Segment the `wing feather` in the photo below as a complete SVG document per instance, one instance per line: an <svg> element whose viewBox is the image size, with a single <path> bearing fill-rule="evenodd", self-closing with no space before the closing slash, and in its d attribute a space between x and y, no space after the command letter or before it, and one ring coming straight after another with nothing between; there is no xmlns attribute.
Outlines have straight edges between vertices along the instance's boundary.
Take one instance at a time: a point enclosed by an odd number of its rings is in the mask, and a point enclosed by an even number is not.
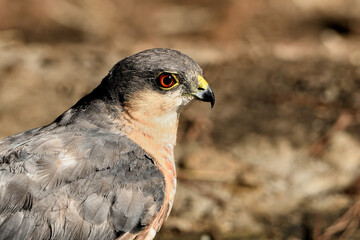
<svg viewBox="0 0 360 240"><path fill-rule="evenodd" d="M47 128L40 128L18 134L0 141L0 239L112 239L123 236L135 236L153 220L163 204L165 184L161 173L141 148L123 135L115 135L108 132L93 131L83 132L68 132L63 129L52 126Z"/></svg>

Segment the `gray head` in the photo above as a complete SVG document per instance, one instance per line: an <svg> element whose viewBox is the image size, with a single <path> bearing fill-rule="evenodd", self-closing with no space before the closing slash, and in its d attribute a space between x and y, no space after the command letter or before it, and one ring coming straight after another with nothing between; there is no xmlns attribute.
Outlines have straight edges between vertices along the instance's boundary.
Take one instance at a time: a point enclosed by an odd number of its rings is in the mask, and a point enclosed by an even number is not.
<svg viewBox="0 0 360 240"><path fill-rule="evenodd" d="M145 100L143 107L160 106L165 110L171 105L171 109L177 110L194 99L210 102L213 106L215 100L213 92L203 77L202 69L195 61L186 55L178 51L169 49L157 48L143 51L122 60L115 65L104 79L98 88L94 90L93 95L95 94L97 98L103 98L113 103L125 106L130 105L136 100L137 105Z"/></svg>

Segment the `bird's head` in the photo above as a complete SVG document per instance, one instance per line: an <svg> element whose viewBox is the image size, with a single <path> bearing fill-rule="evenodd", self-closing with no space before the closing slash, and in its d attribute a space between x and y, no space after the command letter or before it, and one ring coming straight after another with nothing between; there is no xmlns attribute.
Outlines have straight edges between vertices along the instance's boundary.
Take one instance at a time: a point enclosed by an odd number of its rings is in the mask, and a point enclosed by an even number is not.
<svg viewBox="0 0 360 240"><path fill-rule="evenodd" d="M143 113L156 114L170 112L177 112L190 102L195 99L208 102L213 106L215 101L214 93L204 78L201 67L192 59L186 55L176 50L157 48L159 49L149 49L128 57L117 63L112 69L101 85L106 85L110 96L119 100L123 107L134 109Z"/></svg>

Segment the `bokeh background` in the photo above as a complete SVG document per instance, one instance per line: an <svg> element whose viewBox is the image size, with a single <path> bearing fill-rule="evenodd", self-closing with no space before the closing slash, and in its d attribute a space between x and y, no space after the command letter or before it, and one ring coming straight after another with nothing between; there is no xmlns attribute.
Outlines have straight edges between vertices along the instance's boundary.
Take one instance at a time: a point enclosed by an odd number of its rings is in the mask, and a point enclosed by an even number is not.
<svg viewBox="0 0 360 240"><path fill-rule="evenodd" d="M199 0L167 1L163 0L145 1L136 0L116 1L105 0L99 1L82 0L66 1L36 0L0 0L0 138L49 123L97 85L115 63L124 57L148 48L165 47L177 49L191 56L203 67L206 78L216 93L216 105L212 111L208 104L195 103L183 113L181 120L176 151L179 184L173 211L156 239L195 239L208 240L253 239L302 239L306 240L345 239L360 239L359 223L360 215L360 135L360 0L225 0L221 1Z"/></svg>

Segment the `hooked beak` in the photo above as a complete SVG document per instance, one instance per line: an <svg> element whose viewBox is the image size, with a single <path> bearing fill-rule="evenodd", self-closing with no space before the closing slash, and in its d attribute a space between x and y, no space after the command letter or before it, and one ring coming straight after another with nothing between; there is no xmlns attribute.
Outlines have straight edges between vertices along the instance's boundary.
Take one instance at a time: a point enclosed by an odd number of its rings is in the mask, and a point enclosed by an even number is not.
<svg viewBox="0 0 360 240"><path fill-rule="evenodd" d="M212 90L206 80L200 75L198 77L198 81L199 85L197 89L198 91L192 94L197 98L197 99L206 102L210 102L211 104L211 108L213 108L215 101L215 96Z"/></svg>

